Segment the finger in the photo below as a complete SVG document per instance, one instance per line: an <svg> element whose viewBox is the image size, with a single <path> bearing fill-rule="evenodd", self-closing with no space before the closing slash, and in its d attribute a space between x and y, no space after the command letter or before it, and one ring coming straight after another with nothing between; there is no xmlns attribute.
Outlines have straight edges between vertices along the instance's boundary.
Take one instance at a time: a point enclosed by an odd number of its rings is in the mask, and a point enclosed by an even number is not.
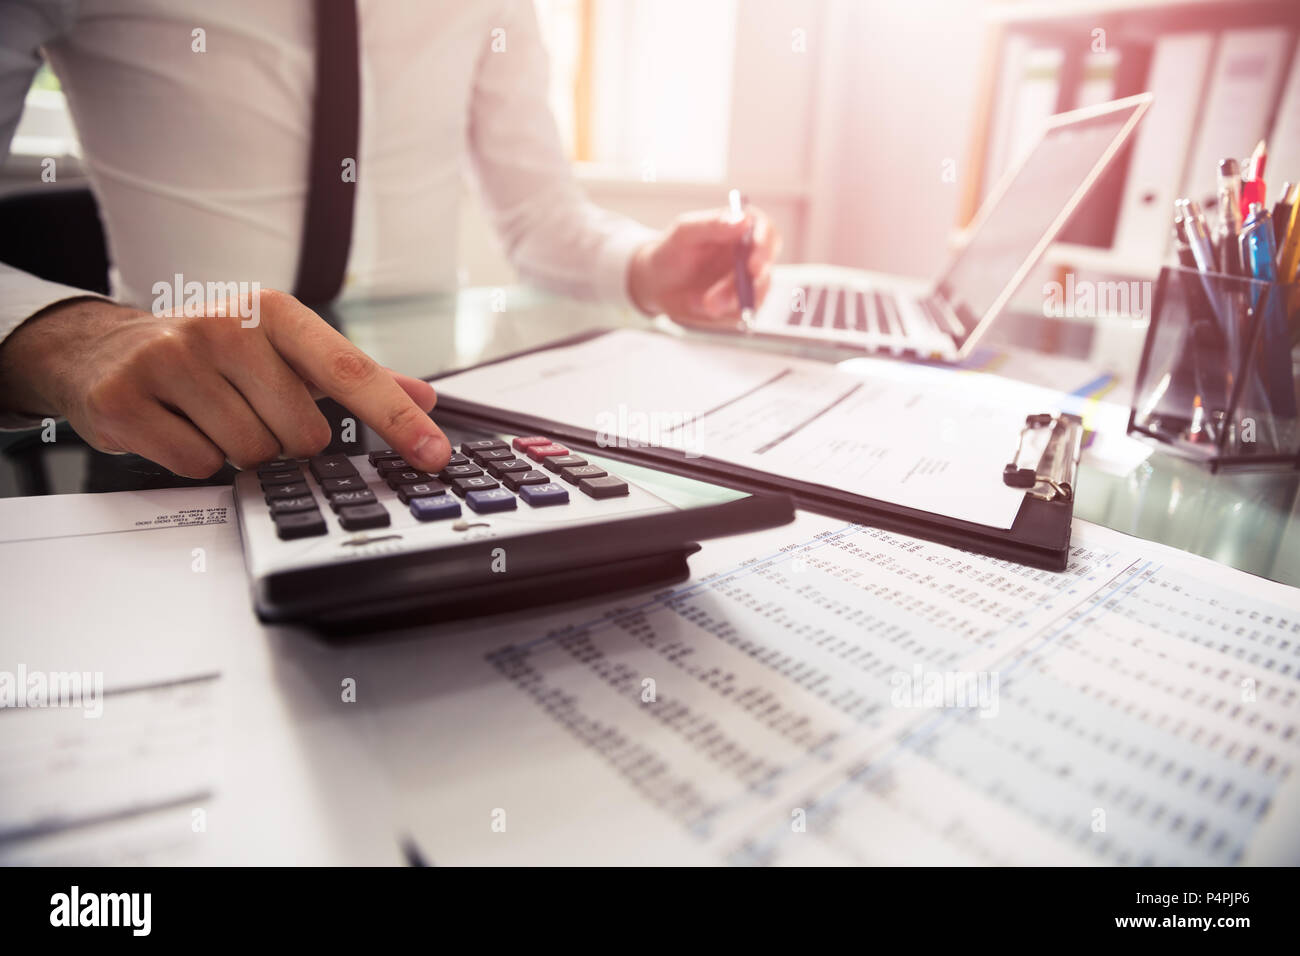
<svg viewBox="0 0 1300 956"><path fill-rule="evenodd" d="M386 368L400 387L406 392L419 407L428 414L436 404L436 393L430 384L420 379L413 378ZM326 397L326 393L308 380L304 383L309 395L313 401Z"/></svg>
<svg viewBox="0 0 1300 956"><path fill-rule="evenodd" d="M711 318L735 318L739 313L739 303L736 291L734 274L727 274L709 287L700 299L699 313Z"/></svg>
<svg viewBox="0 0 1300 956"><path fill-rule="evenodd" d="M140 455L165 467L177 475L192 478L206 478L220 470L226 460L222 451L205 436L189 421L154 400L142 404L123 433L130 436L128 440L117 443L126 451Z"/></svg>
<svg viewBox="0 0 1300 956"><path fill-rule="evenodd" d="M282 297L271 310L261 310L267 319L263 324L271 343L297 373L359 416L391 447L413 464L426 471L438 471L445 467L451 453L449 440L427 415L382 367L311 311L290 297Z"/></svg>
<svg viewBox="0 0 1300 956"><path fill-rule="evenodd" d="M423 380L396 372L390 369L386 369L398 384L422 410L428 413L435 407L437 398L436 392L431 384Z"/></svg>
<svg viewBox="0 0 1300 956"><path fill-rule="evenodd" d="M728 211L704 211L685 214L677 220L673 227L673 235L676 240L689 244L704 244L726 242L736 242L742 238L748 226L746 219L732 220Z"/></svg>
<svg viewBox="0 0 1300 956"><path fill-rule="evenodd" d="M761 306L769 293L772 281L772 271L770 266L764 266L759 272L754 281L754 297L755 309Z"/></svg>
<svg viewBox="0 0 1300 956"><path fill-rule="evenodd" d="M160 401L186 418L223 452L223 456L237 467L244 469L278 457L282 451L279 441L236 388L221 374L209 369L187 374L176 375L173 370L154 386L153 393Z"/></svg>
<svg viewBox="0 0 1300 956"><path fill-rule="evenodd" d="M284 455L295 458L308 457L318 453L328 445L332 437L329 423L316 404L307 385L279 355L263 334L248 337L249 347L237 356L238 360L221 366L221 371L233 387L242 394L256 415L272 433ZM232 331L234 335L248 336L247 332L241 329Z"/></svg>

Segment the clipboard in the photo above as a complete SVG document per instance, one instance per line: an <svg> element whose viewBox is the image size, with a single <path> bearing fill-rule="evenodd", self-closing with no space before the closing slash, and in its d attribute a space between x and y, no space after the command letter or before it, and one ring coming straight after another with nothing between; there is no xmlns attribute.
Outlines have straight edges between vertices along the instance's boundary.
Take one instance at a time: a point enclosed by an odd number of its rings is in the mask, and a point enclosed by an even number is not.
<svg viewBox="0 0 1300 956"><path fill-rule="evenodd" d="M774 478L771 474L708 457L688 457L684 451L656 446L629 447L601 445L595 432L514 410L470 401L439 391L436 416L470 425L514 433L532 431L549 436L578 451L659 470L751 493L788 495L798 508L1048 570L1063 571L1067 565L1079 457L1083 435L1082 419L1073 415L1028 414L1019 435L1008 435L1008 462L1001 478L1006 485L1025 489L1025 498L1010 529L995 528L916 509L804 481ZM450 370L425 379L433 383L472 370L503 364L528 355L583 344L612 330L595 329L475 365Z"/></svg>

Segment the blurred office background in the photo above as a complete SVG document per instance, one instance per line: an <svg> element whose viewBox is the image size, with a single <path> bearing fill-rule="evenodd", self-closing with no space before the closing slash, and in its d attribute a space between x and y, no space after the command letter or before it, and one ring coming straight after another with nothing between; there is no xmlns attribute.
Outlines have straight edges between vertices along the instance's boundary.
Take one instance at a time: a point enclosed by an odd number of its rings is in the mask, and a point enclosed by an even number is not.
<svg viewBox="0 0 1300 956"><path fill-rule="evenodd" d="M1212 200L1214 162L1221 156L1246 154L1262 135L1270 137L1270 180L1300 179L1300 60L1295 55L1300 4L1293 0L536 0L551 59L551 102L579 176L594 201L658 226L684 210L722 204L728 186L738 185L769 212L785 234L784 260L825 262L917 276L933 276L992 185L1045 115L1151 88L1158 99L1129 155L1081 213L1041 271L1150 279L1167 253L1170 210L1177 194ZM0 171L0 190L38 182L41 157L61 157L59 182L76 177L76 147L55 77L43 70L33 87L10 159ZM502 286L514 279L469 184L459 235L463 283ZM1025 285L1035 302L1042 282Z"/></svg>

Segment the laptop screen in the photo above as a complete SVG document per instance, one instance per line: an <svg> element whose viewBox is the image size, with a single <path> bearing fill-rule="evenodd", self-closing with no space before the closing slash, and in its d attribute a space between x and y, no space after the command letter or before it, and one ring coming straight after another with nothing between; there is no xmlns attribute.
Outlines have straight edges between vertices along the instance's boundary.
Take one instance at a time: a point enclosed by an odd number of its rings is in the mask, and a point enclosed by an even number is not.
<svg viewBox="0 0 1300 956"><path fill-rule="evenodd" d="M1151 99L1143 96L1055 118L1009 180L985 202L967 246L955 257L936 289L956 312L966 332L958 346L994 317L1066 223L1097 178L1116 155L1121 144Z"/></svg>

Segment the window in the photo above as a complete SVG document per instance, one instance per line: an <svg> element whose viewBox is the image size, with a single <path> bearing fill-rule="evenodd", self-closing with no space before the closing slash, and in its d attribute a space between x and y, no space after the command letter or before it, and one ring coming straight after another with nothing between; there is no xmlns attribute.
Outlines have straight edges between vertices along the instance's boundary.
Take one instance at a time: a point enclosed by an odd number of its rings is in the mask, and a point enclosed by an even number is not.
<svg viewBox="0 0 1300 956"><path fill-rule="evenodd" d="M80 155L79 144L64 95L57 79L47 64L43 64L35 76L24 102L24 111L15 131L10 150L11 154L17 156L59 157Z"/></svg>
<svg viewBox="0 0 1300 956"><path fill-rule="evenodd" d="M565 143L573 159L599 167L613 175L644 180L675 179L721 181L726 175L737 0L537 0L538 14L551 62L551 102Z"/></svg>

